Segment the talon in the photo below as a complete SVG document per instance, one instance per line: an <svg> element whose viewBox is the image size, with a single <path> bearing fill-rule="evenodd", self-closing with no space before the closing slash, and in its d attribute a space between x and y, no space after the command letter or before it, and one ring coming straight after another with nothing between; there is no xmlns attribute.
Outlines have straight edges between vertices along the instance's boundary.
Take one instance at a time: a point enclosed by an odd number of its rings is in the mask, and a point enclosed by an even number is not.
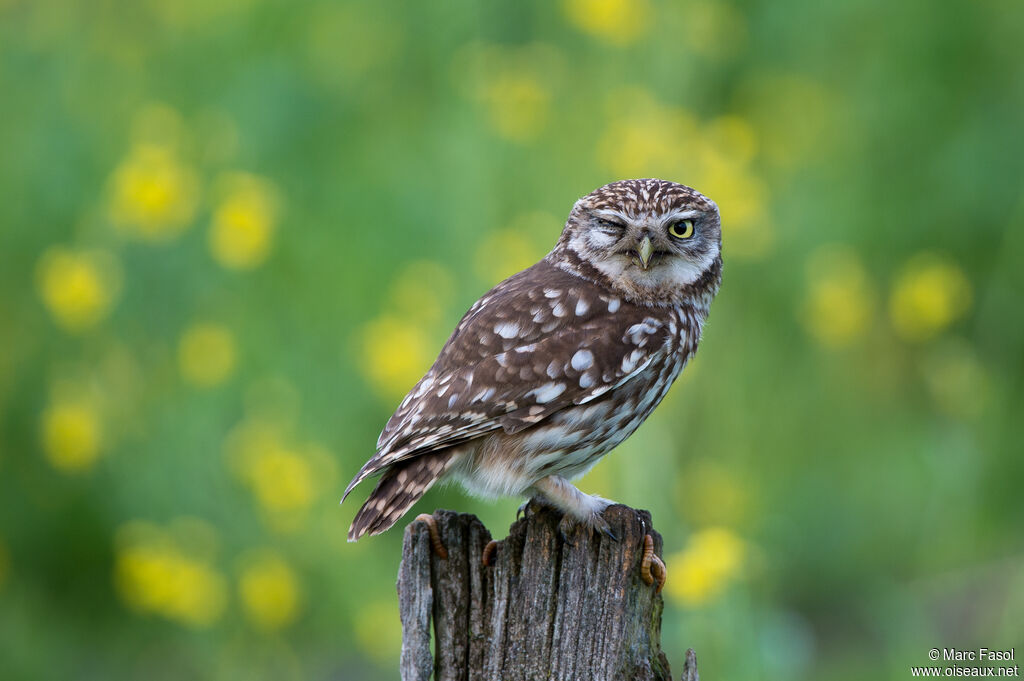
<svg viewBox="0 0 1024 681"><path fill-rule="evenodd" d="M516 519L518 521L523 518L527 518L536 513L541 509L542 505L536 497L531 497L525 501L517 508Z"/></svg>
<svg viewBox="0 0 1024 681"><path fill-rule="evenodd" d="M613 533L609 527L606 526L601 529L602 533L608 537L613 541L619 541L617 536Z"/></svg>
<svg viewBox="0 0 1024 681"><path fill-rule="evenodd" d="M447 560L448 553L441 540L436 521L432 515L423 513L417 516L413 522L422 521L427 525L433 550L442 560Z"/></svg>
<svg viewBox="0 0 1024 681"><path fill-rule="evenodd" d="M484 567L491 567L493 557L499 545L499 542L495 540L490 540L485 546L482 553L481 562Z"/></svg>
<svg viewBox="0 0 1024 681"><path fill-rule="evenodd" d="M667 579L667 570L664 563L654 552L654 544L652 536L648 534L644 536L644 545L641 566L641 577L646 584L651 585L657 582L657 587L655 593L660 593Z"/></svg>

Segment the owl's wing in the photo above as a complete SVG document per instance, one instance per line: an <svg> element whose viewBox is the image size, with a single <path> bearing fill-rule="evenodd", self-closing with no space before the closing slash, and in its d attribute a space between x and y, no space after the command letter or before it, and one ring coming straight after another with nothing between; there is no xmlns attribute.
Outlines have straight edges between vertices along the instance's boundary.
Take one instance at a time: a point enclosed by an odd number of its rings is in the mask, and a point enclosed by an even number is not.
<svg viewBox="0 0 1024 681"><path fill-rule="evenodd" d="M432 368L408 394L381 434L377 453L350 483L345 495L363 479L392 464L417 455L458 444L500 428L511 433L530 427L563 408L588 402L631 379L667 350L677 330L675 320L645 307L631 305L544 261L502 283L478 301L455 329Z"/></svg>

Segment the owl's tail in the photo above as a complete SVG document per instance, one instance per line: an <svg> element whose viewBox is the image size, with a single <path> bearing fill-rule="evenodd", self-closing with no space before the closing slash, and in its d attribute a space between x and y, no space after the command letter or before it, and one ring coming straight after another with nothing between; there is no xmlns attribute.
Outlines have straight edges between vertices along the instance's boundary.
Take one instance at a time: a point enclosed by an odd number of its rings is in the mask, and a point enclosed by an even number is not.
<svg viewBox="0 0 1024 681"><path fill-rule="evenodd" d="M443 450L425 454L396 464L385 472L372 493L356 515L349 530L348 541L353 542L366 534L377 535L391 528L409 509L445 472L452 462L453 450Z"/></svg>

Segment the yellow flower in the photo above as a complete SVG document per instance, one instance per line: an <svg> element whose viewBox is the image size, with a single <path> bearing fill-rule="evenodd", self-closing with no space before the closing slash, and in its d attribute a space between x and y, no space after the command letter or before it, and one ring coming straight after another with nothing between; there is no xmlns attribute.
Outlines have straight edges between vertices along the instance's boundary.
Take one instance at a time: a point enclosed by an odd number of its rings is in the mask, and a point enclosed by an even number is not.
<svg viewBox="0 0 1024 681"><path fill-rule="evenodd" d="M67 331L78 332L91 328L108 316L117 297L120 286L120 267L111 254L99 251L76 251L55 247L44 253L37 267L36 276L38 290L43 301L55 322Z"/></svg>
<svg viewBox="0 0 1024 681"><path fill-rule="evenodd" d="M144 143L136 146L114 172L112 179L111 218L120 228L133 235L148 241L165 241L177 236L189 226L194 216L198 198L198 181L194 171L180 162L175 152L168 146Z"/></svg>
<svg viewBox="0 0 1024 681"><path fill-rule="evenodd" d="M565 0L564 8L569 21L582 31L616 45L627 45L637 40L646 30L649 22L650 8L647 0Z"/></svg>
<svg viewBox="0 0 1024 681"><path fill-rule="evenodd" d="M300 526L306 512L323 492L332 486L335 475L334 461L330 454L315 444L296 445L285 438L279 425L270 422L249 418L233 428L225 442L225 452L234 474L248 486L273 529L280 531L290 531Z"/></svg>
<svg viewBox="0 0 1024 681"><path fill-rule="evenodd" d="M290 511L308 508L314 496L313 473L307 461L296 453L285 449L274 448L263 453L254 459L248 473L249 481L257 498L263 507L271 511Z"/></svg>
<svg viewBox="0 0 1024 681"><path fill-rule="evenodd" d="M495 130L504 138L518 142L526 142L536 137L547 122L551 96L543 84L533 74L509 72L498 75L485 89L482 97L487 106L490 121Z"/></svg>
<svg viewBox="0 0 1024 681"><path fill-rule="evenodd" d="M224 611L227 598L226 579L205 560L186 552L174 535L160 528L142 523L133 523L121 528L114 566L114 582L120 596L128 606L140 612L152 613L192 627L205 628L216 622Z"/></svg>
<svg viewBox="0 0 1024 681"><path fill-rule="evenodd" d="M808 272L809 286L801 312L801 320L810 334L823 345L834 348L844 347L862 337L870 322L872 310L872 298L868 283L868 277L856 253L845 247L831 246L820 249L812 255L808 262Z"/></svg>
<svg viewBox="0 0 1024 681"><path fill-rule="evenodd" d="M187 382L200 387L211 387L220 384L230 376L236 365L236 347L234 338L230 330L218 324L208 323L197 323L186 329L179 342L178 354L179 366L182 376Z"/></svg>
<svg viewBox="0 0 1024 681"><path fill-rule="evenodd" d="M401 651L401 625L394 612L394 604L388 601L376 601L368 604L357 613L357 618L353 624L357 640L362 650L380 663L392 663Z"/></svg>
<svg viewBox="0 0 1024 681"><path fill-rule="evenodd" d="M225 195L215 209L209 236L209 246L214 257L222 266L232 269L251 269L261 264L268 255L276 226L279 201L276 190L268 180L247 174L235 174L223 180L226 186Z"/></svg>
<svg viewBox="0 0 1024 681"><path fill-rule="evenodd" d="M673 576L666 585L666 592L685 607L697 607L711 602L723 593L726 588L739 574L748 551L743 541L731 531L723 527L716 527L703 530L691 536L686 548L669 559L667 563L672 566Z"/></svg>
<svg viewBox="0 0 1024 681"><path fill-rule="evenodd" d="M930 339L960 318L969 310L971 302L971 286L963 271L954 263L936 255L925 253L916 256L906 263L893 286L889 302L889 312L892 323L898 335L909 341L924 341Z"/></svg>
<svg viewBox="0 0 1024 681"><path fill-rule="evenodd" d="M383 315L368 323L362 332L363 358L363 368L373 384L384 396L397 399L405 395L425 373L433 361L435 352L427 331L420 325L396 316Z"/></svg>
<svg viewBox="0 0 1024 681"><path fill-rule="evenodd" d="M245 614L257 628L268 631L276 631L293 623L299 614L301 603L301 594L298 580L293 570L281 557L269 552L265 552L251 557L243 570L239 580L238 591Z"/></svg>
<svg viewBox="0 0 1024 681"><path fill-rule="evenodd" d="M545 129L550 115L552 96L564 70L564 61L560 53L549 45L537 43L514 48L473 43L460 50L453 59L452 74L456 88L482 105L488 123L500 136L513 142L526 143L536 139Z"/></svg>
<svg viewBox="0 0 1024 681"><path fill-rule="evenodd" d="M64 472L76 472L91 468L100 455L101 439L101 426L99 416L93 406L83 401L60 401L49 406L44 412L42 418L42 442L44 452L51 465Z"/></svg>

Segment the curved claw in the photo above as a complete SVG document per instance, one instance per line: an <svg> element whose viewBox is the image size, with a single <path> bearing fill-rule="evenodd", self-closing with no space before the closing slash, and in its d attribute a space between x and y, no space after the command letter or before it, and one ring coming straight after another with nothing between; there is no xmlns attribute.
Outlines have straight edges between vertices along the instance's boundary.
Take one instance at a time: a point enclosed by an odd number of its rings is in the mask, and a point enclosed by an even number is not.
<svg viewBox="0 0 1024 681"><path fill-rule="evenodd" d="M587 537L592 537L594 532L596 531L614 541L619 541L617 535L613 533L609 525L600 514L595 514L587 520L581 520L565 513L559 523L558 528L562 540L567 543L571 543L573 534L577 531L578 528L582 528L587 533Z"/></svg>
<svg viewBox="0 0 1024 681"><path fill-rule="evenodd" d="M650 534L646 534L644 538L644 544L643 555L641 563L641 577L646 584L651 585L657 582L656 594L660 592L667 580L667 569L664 563L654 552L654 544L653 539Z"/></svg>
<svg viewBox="0 0 1024 681"><path fill-rule="evenodd" d="M525 517L529 517L532 512L536 512L539 503L536 498L532 497L522 503L518 508L516 514L516 521L518 521Z"/></svg>
<svg viewBox="0 0 1024 681"><path fill-rule="evenodd" d="M490 567L495 553L499 545L499 542L495 540L490 540L485 546L482 553L481 560L482 565L486 567Z"/></svg>
<svg viewBox="0 0 1024 681"><path fill-rule="evenodd" d="M423 513L417 516L413 522L421 521L426 524L429 532L431 544L434 552L437 555L443 560L447 560L448 556L448 552L441 540L436 521L432 515Z"/></svg>

